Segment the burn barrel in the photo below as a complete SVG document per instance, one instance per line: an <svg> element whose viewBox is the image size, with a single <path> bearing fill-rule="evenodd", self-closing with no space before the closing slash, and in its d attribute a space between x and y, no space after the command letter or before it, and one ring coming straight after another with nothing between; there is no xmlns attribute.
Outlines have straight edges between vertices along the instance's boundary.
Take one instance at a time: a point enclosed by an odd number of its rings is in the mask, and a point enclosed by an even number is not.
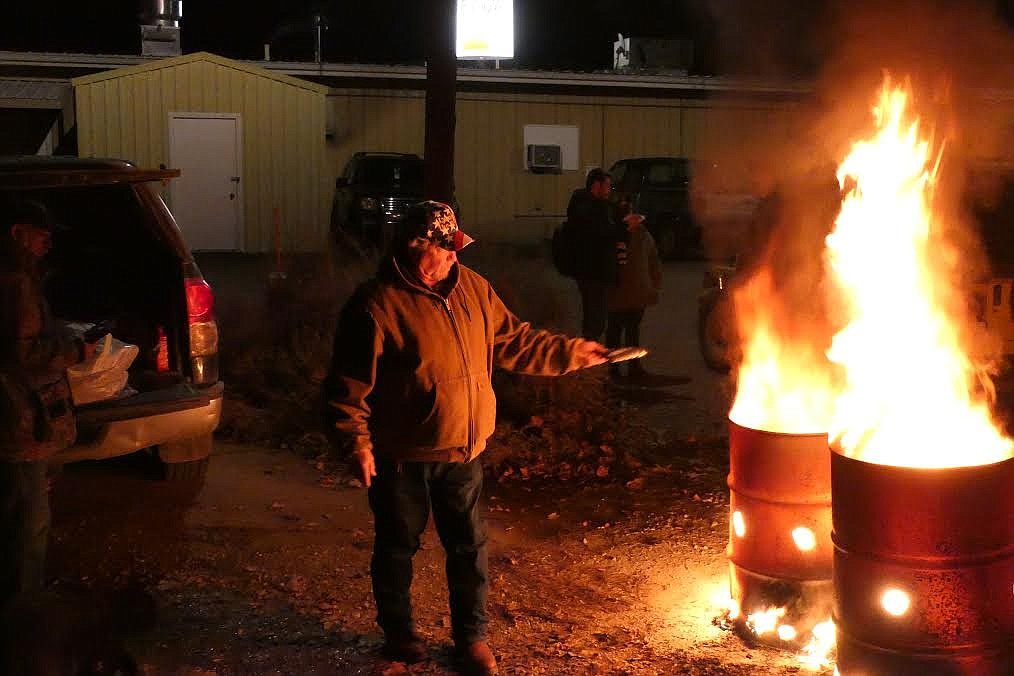
<svg viewBox="0 0 1014 676"><path fill-rule="evenodd" d="M743 616L773 608L785 608L785 613L778 622L793 626L800 636L831 616L832 592L831 493L828 436L824 434L791 434L770 432L743 427L729 420L730 471L728 481L730 492L730 530L728 550L731 596L738 602ZM772 636L772 642L785 644Z"/></svg>
<svg viewBox="0 0 1014 676"><path fill-rule="evenodd" d="M835 619L838 629L838 666L842 676L906 675L931 676L1009 676L1014 673L1014 458L987 465L938 469L909 468L868 463L832 452Z"/></svg>

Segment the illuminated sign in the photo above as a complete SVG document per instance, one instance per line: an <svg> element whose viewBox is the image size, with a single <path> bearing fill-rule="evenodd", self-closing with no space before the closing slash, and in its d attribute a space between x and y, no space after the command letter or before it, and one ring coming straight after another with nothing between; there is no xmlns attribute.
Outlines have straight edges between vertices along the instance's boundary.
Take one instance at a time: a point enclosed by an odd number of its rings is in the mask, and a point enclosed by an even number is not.
<svg viewBox="0 0 1014 676"><path fill-rule="evenodd" d="M513 0L457 0L456 29L456 53L458 59L510 59L514 57L514 39Z"/></svg>

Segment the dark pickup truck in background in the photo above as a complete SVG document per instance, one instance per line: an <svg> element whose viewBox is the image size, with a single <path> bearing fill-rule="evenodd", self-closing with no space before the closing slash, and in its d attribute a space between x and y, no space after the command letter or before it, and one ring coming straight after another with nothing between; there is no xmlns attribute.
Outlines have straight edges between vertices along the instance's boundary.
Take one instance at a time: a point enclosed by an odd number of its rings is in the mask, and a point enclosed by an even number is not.
<svg viewBox="0 0 1014 676"><path fill-rule="evenodd" d="M396 225L411 205L424 199L424 159L416 154L384 152L358 152L353 155L336 181L330 221L332 241L338 243L349 237L364 249L381 252L385 250ZM460 207L454 200L452 206L460 219Z"/></svg>
<svg viewBox="0 0 1014 676"><path fill-rule="evenodd" d="M389 241L395 224L400 221L409 206L423 199L423 160L419 155L399 153L358 152L350 159L336 183L331 215L332 239L338 239L343 235L351 237L365 248L383 251Z"/></svg>
<svg viewBox="0 0 1014 676"><path fill-rule="evenodd" d="M632 210L645 216L645 225L651 233L662 258L689 258L699 253L701 242L701 231L691 212L690 181L690 163L687 158L669 157L644 157L623 159L614 163L609 171L612 177L614 196L617 201L629 203Z"/></svg>
<svg viewBox="0 0 1014 676"><path fill-rule="evenodd" d="M655 240L660 256L665 259L698 259L703 256L725 258L724 251L734 247L759 204L758 197L746 191L719 188L728 181L718 181L714 178L726 173L723 167L682 157L639 157L622 159L614 163L610 170L613 182L614 198L619 202L627 202L632 210L645 216L645 224ZM699 173L703 171L708 174L702 182Z"/></svg>

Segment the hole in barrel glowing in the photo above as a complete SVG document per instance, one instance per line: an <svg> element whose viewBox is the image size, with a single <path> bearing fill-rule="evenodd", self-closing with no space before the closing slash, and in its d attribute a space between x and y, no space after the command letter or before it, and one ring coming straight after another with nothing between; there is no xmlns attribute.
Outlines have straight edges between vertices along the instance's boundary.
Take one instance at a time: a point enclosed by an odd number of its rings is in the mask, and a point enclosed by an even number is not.
<svg viewBox="0 0 1014 676"><path fill-rule="evenodd" d="M806 552L815 549L816 545L816 537L811 529L804 527L798 527L792 531L792 536L795 543L799 550Z"/></svg>
<svg viewBox="0 0 1014 676"><path fill-rule="evenodd" d="M732 523L734 532L737 537L742 538L744 537L746 528L745 525L745 521L743 515L740 511L735 511L732 516Z"/></svg>
<svg viewBox="0 0 1014 676"><path fill-rule="evenodd" d="M777 633L780 639L787 642L794 640L797 636L797 632L793 626L789 625L782 625L778 627Z"/></svg>
<svg viewBox="0 0 1014 676"><path fill-rule="evenodd" d="M881 599L882 606L887 613L895 617L900 617L908 612L911 603L909 595L900 589L892 588L885 591Z"/></svg>

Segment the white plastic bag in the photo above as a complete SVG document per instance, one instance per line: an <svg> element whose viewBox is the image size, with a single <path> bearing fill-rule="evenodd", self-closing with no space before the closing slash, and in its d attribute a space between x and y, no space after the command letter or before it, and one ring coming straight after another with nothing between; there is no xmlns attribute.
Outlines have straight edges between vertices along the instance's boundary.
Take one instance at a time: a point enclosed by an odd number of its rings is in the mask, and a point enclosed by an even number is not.
<svg viewBox="0 0 1014 676"><path fill-rule="evenodd" d="M114 339L111 334L107 334L96 346L96 350L93 356L87 360L66 370L74 404L79 406L90 403L116 398L124 391L128 377L127 370L138 354L139 350L137 346Z"/></svg>

